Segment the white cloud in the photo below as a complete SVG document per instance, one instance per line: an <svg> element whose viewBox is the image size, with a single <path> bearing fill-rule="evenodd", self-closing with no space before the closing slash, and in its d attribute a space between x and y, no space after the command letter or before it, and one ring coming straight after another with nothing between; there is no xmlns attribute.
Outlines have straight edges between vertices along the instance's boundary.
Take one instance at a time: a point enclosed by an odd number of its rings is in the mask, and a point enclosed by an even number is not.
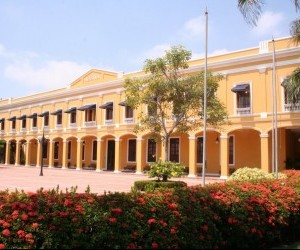
<svg viewBox="0 0 300 250"><path fill-rule="evenodd" d="M198 16L200 17L193 18L189 20L186 22L185 23L183 27L179 32L179 36L187 40L203 37L205 33L205 17L203 16Z"/></svg>
<svg viewBox="0 0 300 250"><path fill-rule="evenodd" d="M252 33L257 36L271 35L276 36L280 36L281 34L280 27L279 29L280 24L283 20L284 19L284 15L281 13L277 13L269 11L263 13L258 21L257 26L253 28Z"/></svg>
<svg viewBox="0 0 300 250"><path fill-rule="evenodd" d="M33 62L26 60L20 62L8 65L4 70L4 74L7 79L15 81L28 88L36 91L40 91L65 87L81 75L85 73L92 68L88 65L81 65L75 62L69 61L47 61L43 63L38 66L34 66Z"/></svg>

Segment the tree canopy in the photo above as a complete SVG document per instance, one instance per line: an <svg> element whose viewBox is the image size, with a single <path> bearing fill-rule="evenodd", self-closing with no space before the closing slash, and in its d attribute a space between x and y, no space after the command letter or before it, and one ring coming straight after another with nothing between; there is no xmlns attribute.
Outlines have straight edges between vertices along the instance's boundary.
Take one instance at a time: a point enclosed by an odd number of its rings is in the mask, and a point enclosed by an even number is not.
<svg viewBox="0 0 300 250"><path fill-rule="evenodd" d="M147 59L144 66L145 76L136 78L126 79L125 84L126 101L129 106L133 108L138 112L139 122L134 129L137 134L140 131L149 130L153 137L159 138L164 142L165 148L165 160L168 160L168 144L170 136L175 132L182 133L197 129L203 125L203 114L204 72L188 72L189 65L188 62L191 58L191 52L185 49L182 45L174 46L169 50L165 52L165 55L156 59ZM218 83L222 78L221 74L214 75L208 71L207 78L207 123L215 126L223 123L227 115L224 106L215 95L218 88Z"/></svg>

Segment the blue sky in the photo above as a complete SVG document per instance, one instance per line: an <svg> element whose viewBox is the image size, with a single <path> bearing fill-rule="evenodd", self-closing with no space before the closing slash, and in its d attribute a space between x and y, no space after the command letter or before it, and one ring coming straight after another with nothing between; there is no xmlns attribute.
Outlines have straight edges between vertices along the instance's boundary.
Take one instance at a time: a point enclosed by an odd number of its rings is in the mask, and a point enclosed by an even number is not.
<svg viewBox="0 0 300 250"><path fill-rule="evenodd" d="M259 41L289 36L289 23L300 15L295 10L292 0L265 0L263 12L257 26L253 27L246 23L237 7L237 0L64 0L0 0L0 98L15 98L58 88L65 87L92 68L109 70L119 72L131 72L141 70L146 59L155 58L162 55L171 46L182 44L186 49L191 50L194 58L203 57L205 45L205 8L208 8L208 54L220 53L258 46Z"/></svg>

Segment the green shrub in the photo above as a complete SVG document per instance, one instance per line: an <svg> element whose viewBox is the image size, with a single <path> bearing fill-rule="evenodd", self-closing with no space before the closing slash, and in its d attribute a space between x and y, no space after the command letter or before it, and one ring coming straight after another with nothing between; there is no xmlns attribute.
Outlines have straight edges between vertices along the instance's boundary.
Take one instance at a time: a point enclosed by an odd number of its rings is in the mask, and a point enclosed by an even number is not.
<svg viewBox="0 0 300 250"><path fill-rule="evenodd" d="M227 181L238 181L249 182L260 180L265 180L270 179L268 180L276 179L276 175L273 173L267 173L261 169L257 168L254 168L245 167L237 169L230 177L229 177ZM286 175L282 173L278 173L278 177L279 179L283 179L286 178Z"/></svg>
<svg viewBox="0 0 300 250"><path fill-rule="evenodd" d="M185 166L182 165L178 163L167 161L163 161L159 160L159 161L152 163L150 163L150 169L148 173L149 178L153 177L157 177L159 181L160 180L167 181L169 178L174 177L179 177L183 175L184 174Z"/></svg>
<svg viewBox="0 0 300 250"><path fill-rule="evenodd" d="M182 181L166 181L148 180L143 180L139 181L135 181L134 184L134 188L140 191L150 191L159 188L176 188L187 187L187 183L186 183Z"/></svg>

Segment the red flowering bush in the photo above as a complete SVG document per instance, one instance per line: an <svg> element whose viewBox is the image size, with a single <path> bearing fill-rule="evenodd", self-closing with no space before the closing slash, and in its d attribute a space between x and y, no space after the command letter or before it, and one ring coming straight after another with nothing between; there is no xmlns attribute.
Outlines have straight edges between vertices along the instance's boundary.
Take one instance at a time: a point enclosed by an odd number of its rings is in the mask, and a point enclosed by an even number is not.
<svg viewBox="0 0 300 250"><path fill-rule="evenodd" d="M151 193L134 192L126 193L108 193L104 195L91 194L88 189L85 193L76 193L76 189L64 192L57 190L39 190L34 193L0 191L0 249L19 249L23 248L32 249L48 248L55 249L124 249L128 248L155 249L171 249L175 248L194 249L227 248L266 248L289 240L299 239L297 233L300 229L300 171L285 171L288 178L279 180L262 180L258 182L229 182L221 184L212 184L205 187L196 186L187 188L171 189L161 189Z"/></svg>

